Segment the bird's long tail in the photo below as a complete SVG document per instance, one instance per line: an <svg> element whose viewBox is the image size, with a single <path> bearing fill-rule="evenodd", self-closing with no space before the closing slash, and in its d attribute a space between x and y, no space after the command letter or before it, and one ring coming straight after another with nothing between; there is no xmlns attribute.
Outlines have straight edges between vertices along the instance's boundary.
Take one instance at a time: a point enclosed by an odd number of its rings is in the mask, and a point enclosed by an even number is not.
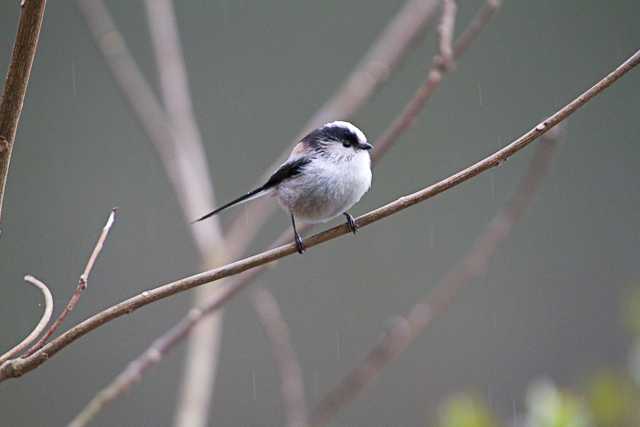
<svg viewBox="0 0 640 427"><path fill-rule="evenodd" d="M195 220L192 223L198 222L208 218L219 213L224 210L235 205L244 203L264 196L272 192L272 188L264 188L267 186L262 186L238 198L233 200Z"/></svg>

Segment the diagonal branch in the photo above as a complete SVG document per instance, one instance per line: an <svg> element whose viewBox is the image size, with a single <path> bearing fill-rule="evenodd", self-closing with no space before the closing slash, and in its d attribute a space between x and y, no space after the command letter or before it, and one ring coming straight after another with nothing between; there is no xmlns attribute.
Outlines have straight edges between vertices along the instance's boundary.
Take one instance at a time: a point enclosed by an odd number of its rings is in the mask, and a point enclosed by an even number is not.
<svg viewBox="0 0 640 427"><path fill-rule="evenodd" d="M543 178L547 173L558 141L559 127L550 130L539 145L526 173L512 197L501 211L494 217L469 251L433 290L428 298L416 304L406 317L398 319L382 338L367 354L364 360L343 378L340 383L324 396L313 412L311 425L320 426L328 424L342 408L350 403L362 393L378 376L384 367L403 351L440 315L444 313L463 287L486 274L489 264L500 243L507 238L511 229L520 219L531 202Z"/></svg>
<svg viewBox="0 0 640 427"><path fill-rule="evenodd" d="M442 52L442 46L440 53L433 58L431 66L423 83L416 91L413 97L406 105L398 116L379 138L376 142L373 154L374 163L388 151L397 141L400 135L410 128L417 116L438 87L445 73L451 71L451 67L446 67L442 59L446 54ZM484 28L496 11L499 5L496 0L488 0L480 9L467 28L455 43L452 49L451 61L457 60L477 37ZM453 27L446 31L452 31Z"/></svg>
<svg viewBox="0 0 640 427"><path fill-rule="evenodd" d="M45 309L38 323L31 333L18 344L4 354L0 356L0 366L6 361L16 356L26 349L45 329L51 317L53 309L53 299L51 293L46 285L36 278L30 275L23 277L26 282L38 288L42 292L45 303Z"/></svg>
<svg viewBox="0 0 640 427"><path fill-rule="evenodd" d="M13 359L0 366L0 381L20 376L36 368L66 347L84 335L110 321L157 301L187 290L250 270L273 262L284 257L297 253L295 243L289 243L231 263L151 289L112 306L87 319L64 333L27 358ZM396 200L357 218L356 222L359 227L364 227L388 217L457 186L488 170L498 166L564 120L614 83L640 63L640 49L620 65L586 91L518 138L504 147L474 164L430 186ZM198 318L217 310L246 286L248 282L238 281L221 287L219 296L202 309L189 326L193 327ZM348 227L340 225L311 236L304 241L308 249L328 241L349 233Z"/></svg>
<svg viewBox="0 0 640 427"><path fill-rule="evenodd" d="M36 52L44 15L46 0L30 0L27 5L21 3L22 9L16 39L0 105L0 219L2 210L7 177L18 125Z"/></svg>
<svg viewBox="0 0 640 427"><path fill-rule="evenodd" d="M79 282L74 292L63 310L55 321L51 325L45 334L35 343L24 356L29 356L42 347L61 325L69 314L76 306L80 298L81 294L86 288L88 283L88 279L96 261L103 248L104 244L115 221L117 208L113 208L91 254L83 272L80 277Z"/></svg>

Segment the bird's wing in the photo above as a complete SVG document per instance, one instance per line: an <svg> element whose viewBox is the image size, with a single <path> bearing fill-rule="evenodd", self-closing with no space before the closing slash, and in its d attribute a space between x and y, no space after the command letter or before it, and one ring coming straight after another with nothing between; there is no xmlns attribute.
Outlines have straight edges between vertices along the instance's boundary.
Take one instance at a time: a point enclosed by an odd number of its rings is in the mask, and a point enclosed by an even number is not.
<svg viewBox="0 0 640 427"><path fill-rule="evenodd" d="M305 166L312 161L309 157L300 157L286 162L273 174L261 188L263 190L271 189L286 180L294 177L300 174Z"/></svg>

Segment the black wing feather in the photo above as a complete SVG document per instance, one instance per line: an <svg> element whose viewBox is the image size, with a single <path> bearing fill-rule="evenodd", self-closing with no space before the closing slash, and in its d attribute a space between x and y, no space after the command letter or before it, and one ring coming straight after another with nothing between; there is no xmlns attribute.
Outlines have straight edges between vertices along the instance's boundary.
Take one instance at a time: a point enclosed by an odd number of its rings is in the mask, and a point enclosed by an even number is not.
<svg viewBox="0 0 640 427"><path fill-rule="evenodd" d="M296 176L300 174L304 166L311 162L311 159L307 157L303 157L284 163L268 180L261 188L263 190L269 189L276 186L285 180Z"/></svg>
<svg viewBox="0 0 640 427"><path fill-rule="evenodd" d="M255 195L263 191L273 188L285 180L296 176L300 174L304 166L310 163L311 159L304 157L283 164L271 177L270 177L264 185L238 198L233 200L197 219L193 223L198 222L208 218L234 205L246 200Z"/></svg>

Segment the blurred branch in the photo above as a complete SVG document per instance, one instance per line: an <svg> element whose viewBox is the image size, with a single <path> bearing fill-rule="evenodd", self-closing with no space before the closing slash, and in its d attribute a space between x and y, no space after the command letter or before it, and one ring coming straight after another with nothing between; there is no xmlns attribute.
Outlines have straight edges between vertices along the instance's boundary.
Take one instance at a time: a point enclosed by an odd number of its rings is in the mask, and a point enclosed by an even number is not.
<svg viewBox="0 0 640 427"><path fill-rule="evenodd" d="M373 96L383 83L387 80L434 17L441 0L408 0L386 27L356 67L333 95L307 122L296 137L287 148L267 170L269 174L283 163L288 155L288 149L309 131L329 121L338 119L345 120L350 117ZM259 199L242 208L227 234L227 240L231 246L230 250L234 257L241 254L267 220L275 208L274 204ZM269 175L265 175L258 184L262 184Z"/></svg>
<svg viewBox="0 0 640 427"><path fill-rule="evenodd" d="M207 164L207 158L193 110L185 62L180 43L178 27L172 0L145 0L147 14L160 82L161 92L174 135L175 155L173 160L182 179L180 191L186 201L184 213L188 223L215 204L214 190ZM218 362L220 340L222 332L222 312L197 326L189 338L174 421L174 425L188 427L206 427ZM218 217L212 219L212 224L200 224L190 227L195 241L204 240L199 244L201 257L207 267L220 265L231 258L223 253L226 247L220 228ZM217 288L201 288L195 293L194 304L217 295ZM212 239L198 232L204 226L212 226L215 232Z"/></svg>
<svg viewBox="0 0 640 427"><path fill-rule="evenodd" d="M3 94L0 104L0 218L1 218L5 189L13 147L21 113L36 52L47 0L30 0L28 4L21 4L22 8L15 42L7 76L5 82Z"/></svg>
<svg viewBox="0 0 640 427"><path fill-rule="evenodd" d="M157 339L153 343L144 353L143 355L129 364L124 371L115 378L110 385L101 390L79 414L70 422L69 427L79 427L87 425L89 421L95 417L105 406L127 390L131 385L140 380L144 371L151 365L159 361L168 350L174 346L177 341L185 337L185 329L183 324L189 321L191 318L200 316L200 310L194 307L185 318L171 329L168 333Z"/></svg>
<svg viewBox="0 0 640 427"><path fill-rule="evenodd" d="M290 335L288 326L282 315L275 298L271 292L263 288L256 288L250 295L261 322L271 343L273 356L278 367L281 379L281 391L288 427L308 427L308 420L304 392L304 387L302 371L295 351L290 341Z"/></svg>
<svg viewBox="0 0 640 427"><path fill-rule="evenodd" d="M165 112L129 51L110 14L102 0L79 0L79 5L96 42L124 96L159 155L180 204L187 223L215 204L215 197L201 136L193 112L186 69L180 43L173 5L170 0L150 0L145 2L160 82L161 95L166 108ZM185 362L186 369L176 417L176 425L201 426L205 425L217 363L217 350L221 333L222 316L216 316L198 326L190 343ZM225 247L217 218L189 228L205 267L208 268L222 264L230 258L223 253ZM204 289L196 291L195 301L214 296L218 289Z"/></svg>
<svg viewBox="0 0 640 427"><path fill-rule="evenodd" d="M23 375L38 367L61 350L89 332L110 321L154 302L193 288L247 271L297 253L295 243L289 243L231 263L148 290L104 310L87 319L53 340L29 357L9 360L0 367L0 381ZM474 164L432 185L398 199L357 218L356 223L360 228L381 220L457 186L488 170L498 166L564 120L610 86L640 63L640 49L614 70L591 87L552 115L540 122L533 128L509 144ZM219 296L197 312L185 327L192 328L201 317L218 309L248 284L248 282L239 281L221 286ZM308 249L351 232L345 224L323 231L304 240Z"/></svg>
<svg viewBox="0 0 640 427"><path fill-rule="evenodd" d="M441 82L444 74L451 71L452 67L446 67L442 58L447 55L443 50L441 39L439 54L435 55L425 80L398 116L377 140L372 154L374 163L388 151L396 142L401 134L410 128L418 114L422 110ZM452 54L451 61L457 60L477 37L484 28L497 9L498 3L494 0L489 0L484 4L460 37L451 49ZM455 13L455 4L452 9L443 9L443 22L440 27L446 27L444 33L453 32L454 19L449 17L447 25L445 25L445 13ZM445 51L449 48L445 46Z"/></svg>
<svg viewBox="0 0 640 427"><path fill-rule="evenodd" d="M78 303L82 292L86 289L89 276L97 259L103 248L104 244L115 221L117 208L113 208L91 254L83 272L80 277L79 282L74 292L63 310L55 321L51 325L47 331L28 351L24 356L29 356L42 347L46 342L55 332Z"/></svg>
<svg viewBox="0 0 640 427"><path fill-rule="evenodd" d="M444 68L448 70L453 67L453 39L457 9L457 6L455 0L443 0L443 8L441 20L438 28L439 46L441 60Z"/></svg>
<svg viewBox="0 0 640 427"><path fill-rule="evenodd" d="M45 309L38 323L29 335L26 337L18 344L2 355L0 355L0 365L21 353L23 351L42 333L48 324L52 314L53 308L53 299L51 293L45 284L31 275L28 275L23 278L26 282L38 288L42 293L45 303Z"/></svg>
<svg viewBox="0 0 640 427"><path fill-rule="evenodd" d="M320 426L328 424L341 408L349 404L375 380L385 366L394 359L403 351L429 326L436 317L444 313L463 287L486 274L490 260L495 253L499 244L507 238L512 227L519 221L530 204L543 178L547 173L556 147L561 127L556 127L543 137L543 141L539 144L526 173L512 197L501 211L496 215L466 254L432 291L429 297L416 304L407 315L396 320L393 325L367 354L364 360L342 379L339 384L324 396L313 412L311 425Z"/></svg>

